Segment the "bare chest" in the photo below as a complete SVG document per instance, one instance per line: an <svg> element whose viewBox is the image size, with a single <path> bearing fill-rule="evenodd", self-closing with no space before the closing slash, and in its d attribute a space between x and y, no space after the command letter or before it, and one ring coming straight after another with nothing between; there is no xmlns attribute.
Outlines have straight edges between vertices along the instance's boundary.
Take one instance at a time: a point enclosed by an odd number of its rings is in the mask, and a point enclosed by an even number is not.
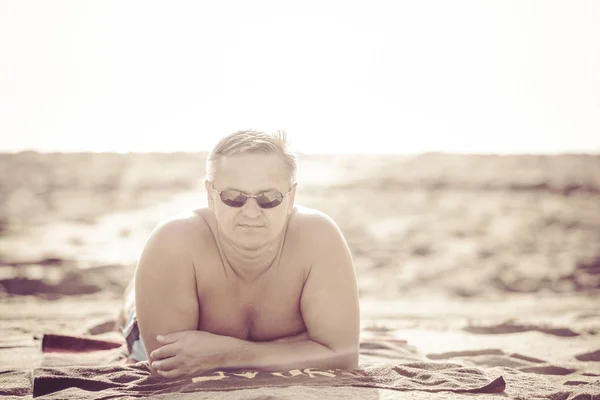
<svg viewBox="0 0 600 400"><path fill-rule="evenodd" d="M259 341L266 341L288 336L293 336L306 330L302 317L300 307L300 302L304 280L304 274L300 265L292 265L288 263L280 268L268 281L242 287L227 280L225 276L215 277L211 285L202 285L203 289L198 293L200 310L199 323L199 329L217 334L235 337L246 340Z"/></svg>

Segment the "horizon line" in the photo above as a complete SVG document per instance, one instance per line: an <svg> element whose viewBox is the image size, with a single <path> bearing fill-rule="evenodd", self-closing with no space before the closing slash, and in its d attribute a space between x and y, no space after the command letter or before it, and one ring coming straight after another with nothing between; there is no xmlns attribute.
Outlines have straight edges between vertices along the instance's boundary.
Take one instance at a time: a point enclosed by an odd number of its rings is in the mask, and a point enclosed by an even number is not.
<svg viewBox="0 0 600 400"><path fill-rule="evenodd" d="M300 156L409 156L432 155L452 155L475 156L570 156L576 155L581 156L600 156L600 149L595 150L567 150L563 151L543 152L524 151L520 152L509 152L477 151L465 152L446 150L448 151L431 150L408 152L319 152L296 151L292 150L295 155ZM211 150L201 150L147 151L142 150L132 151L91 150L87 149L77 150L52 150L24 149L14 150L0 149L0 155L34 153L45 155L70 154L118 154L122 155L135 154L208 154Z"/></svg>

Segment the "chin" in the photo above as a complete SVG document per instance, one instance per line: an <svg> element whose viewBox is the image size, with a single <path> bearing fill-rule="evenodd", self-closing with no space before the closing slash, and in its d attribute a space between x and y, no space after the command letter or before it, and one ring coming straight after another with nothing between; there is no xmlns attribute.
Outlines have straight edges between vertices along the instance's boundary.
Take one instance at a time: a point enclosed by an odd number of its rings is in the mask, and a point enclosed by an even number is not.
<svg viewBox="0 0 600 400"><path fill-rule="evenodd" d="M261 246L268 242L268 238L263 235L250 234L246 232L234 232L231 238L238 246L245 248L256 248Z"/></svg>
<svg viewBox="0 0 600 400"><path fill-rule="evenodd" d="M250 240L240 240L236 241L237 245L242 248L248 250L254 250L262 248L266 243L266 241Z"/></svg>

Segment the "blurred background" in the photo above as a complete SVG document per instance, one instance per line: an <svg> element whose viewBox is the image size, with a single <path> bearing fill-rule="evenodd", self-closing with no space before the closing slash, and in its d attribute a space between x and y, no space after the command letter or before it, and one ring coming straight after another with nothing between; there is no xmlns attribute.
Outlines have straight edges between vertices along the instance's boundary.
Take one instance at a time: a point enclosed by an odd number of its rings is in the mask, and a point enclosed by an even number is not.
<svg viewBox="0 0 600 400"><path fill-rule="evenodd" d="M467 299L502 298L513 295L588 295L600 293L600 3L593 1L477 1L365 2L339 1L271 2L61 1L0 1L0 297L31 295L52 299L70 295L99 293L116 298L122 294L148 233L162 220L207 203L203 183L207 151L220 136L239 129L286 130L299 157L298 202L327 212L339 223L353 252L362 298L390 299L431 296Z"/></svg>

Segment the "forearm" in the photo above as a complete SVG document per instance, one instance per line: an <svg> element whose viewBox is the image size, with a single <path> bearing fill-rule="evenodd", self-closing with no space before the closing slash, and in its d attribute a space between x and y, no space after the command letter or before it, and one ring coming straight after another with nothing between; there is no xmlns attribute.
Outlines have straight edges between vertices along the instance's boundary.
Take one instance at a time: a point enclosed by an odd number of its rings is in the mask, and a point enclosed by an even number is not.
<svg viewBox="0 0 600 400"><path fill-rule="evenodd" d="M228 364L233 368L249 368L267 371L282 371L305 368L334 369L355 369L358 365L358 346L345 349L332 349L315 341L308 339L288 342L253 342L240 340L235 351L228 356Z"/></svg>
<svg viewBox="0 0 600 400"><path fill-rule="evenodd" d="M268 343L284 343L295 342L309 339L310 338L307 331L302 332L302 333L292 336L283 337L275 340L268 341Z"/></svg>

